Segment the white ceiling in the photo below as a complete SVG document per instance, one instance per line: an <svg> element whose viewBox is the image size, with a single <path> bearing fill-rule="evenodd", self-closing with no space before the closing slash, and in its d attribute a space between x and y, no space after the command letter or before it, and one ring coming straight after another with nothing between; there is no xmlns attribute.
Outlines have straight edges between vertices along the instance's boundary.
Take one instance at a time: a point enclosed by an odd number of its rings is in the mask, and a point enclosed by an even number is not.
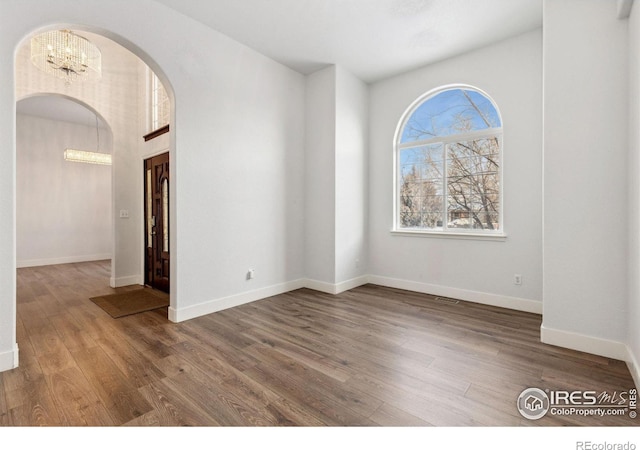
<svg viewBox="0 0 640 450"><path fill-rule="evenodd" d="M208 0L155 0L216 30L303 74L311 73L330 64L339 64L366 82L371 82L472 50L542 26L542 0ZM95 124L95 114L82 106L65 98L53 96L40 96L19 101L16 112L84 124ZM105 58L116 44L101 36L81 32L85 36L99 44Z"/></svg>
<svg viewBox="0 0 640 450"><path fill-rule="evenodd" d="M308 74L329 64L339 64L366 82L371 82L472 50L542 26L542 0L208 0L155 0L216 30L303 74Z"/></svg>

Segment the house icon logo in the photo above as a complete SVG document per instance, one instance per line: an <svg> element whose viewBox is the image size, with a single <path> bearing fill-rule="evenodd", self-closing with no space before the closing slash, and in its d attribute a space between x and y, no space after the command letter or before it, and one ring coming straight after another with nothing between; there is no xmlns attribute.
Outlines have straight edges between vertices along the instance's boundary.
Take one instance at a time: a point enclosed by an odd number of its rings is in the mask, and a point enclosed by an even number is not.
<svg viewBox="0 0 640 450"><path fill-rule="evenodd" d="M543 401L539 398L533 395L529 395L525 400L525 406L529 411L533 411L535 412L539 411L544 408L543 407Z"/></svg>
<svg viewBox="0 0 640 450"><path fill-rule="evenodd" d="M518 398L517 403L518 410L523 417L532 420L536 420L545 416L549 409L550 402L546 393L540 389L536 388L528 388L523 391Z"/></svg>

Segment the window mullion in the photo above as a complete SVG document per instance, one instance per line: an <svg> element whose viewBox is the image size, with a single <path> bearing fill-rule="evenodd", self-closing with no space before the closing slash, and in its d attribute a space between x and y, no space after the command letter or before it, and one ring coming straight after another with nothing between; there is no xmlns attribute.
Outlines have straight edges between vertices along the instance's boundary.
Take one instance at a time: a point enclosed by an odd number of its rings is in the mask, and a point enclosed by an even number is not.
<svg viewBox="0 0 640 450"><path fill-rule="evenodd" d="M395 193L394 197L395 209L395 228L401 228L401 204L400 197L402 182L402 178L401 173L402 169L401 160L401 149L398 148L396 152L395 159L396 157L395 163L396 167L395 172Z"/></svg>
<svg viewBox="0 0 640 450"><path fill-rule="evenodd" d="M423 140L404 142L398 142L397 145L399 149L403 149L417 147L421 147L433 144L442 143L451 143L455 142L475 140L479 138L484 138L492 136L500 136L502 133L502 128L492 128L469 132L446 136L439 136Z"/></svg>
<svg viewBox="0 0 640 450"><path fill-rule="evenodd" d="M448 148L449 144L443 143L443 173L442 177L443 183L443 218L442 216L443 224L443 231L448 231Z"/></svg>

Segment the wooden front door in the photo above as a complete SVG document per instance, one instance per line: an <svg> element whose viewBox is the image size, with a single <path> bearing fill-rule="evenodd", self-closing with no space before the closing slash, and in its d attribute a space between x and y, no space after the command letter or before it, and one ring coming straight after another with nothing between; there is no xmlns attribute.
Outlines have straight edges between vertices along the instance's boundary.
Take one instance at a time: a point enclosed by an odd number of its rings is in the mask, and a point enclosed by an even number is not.
<svg viewBox="0 0 640 450"><path fill-rule="evenodd" d="M169 169L169 154L165 153L145 160L144 167L145 193L145 264L145 284L168 293L170 288L169 213L169 188L170 184Z"/></svg>

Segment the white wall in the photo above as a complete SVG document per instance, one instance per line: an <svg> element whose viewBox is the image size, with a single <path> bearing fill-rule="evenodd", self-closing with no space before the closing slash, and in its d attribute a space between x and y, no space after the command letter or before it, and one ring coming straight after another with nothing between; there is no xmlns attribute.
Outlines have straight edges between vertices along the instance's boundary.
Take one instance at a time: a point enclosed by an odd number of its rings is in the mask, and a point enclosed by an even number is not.
<svg viewBox="0 0 640 450"><path fill-rule="evenodd" d="M306 93L305 174L305 276L314 282L335 284L335 231L336 163L335 144L336 122L336 66L330 66L307 76Z"/></svg>
<svg viewBox="0 0 640 450"><path fill-rule="evenodd" d="M367 253L368 180L367 176L368 144L368 86L347 71L338 66L336 70L336 117L335 128L336 132L335 167L335 258L335 283L358 283L357 279L368 273Z"/></svg>
<svg viewBox="0 0 640 450"><path fill-rule="evenodd" d="M632 370L636 377L636 385L640 385L640 379L638 375L640 368L640 329L638 325L640 321L640 125L640 63L640 6L636 4L632 9L628 24L629 30L629 89L629 155L628 166L629 188L629 231L628 235L629 243L629 270L628 274L629 286L629 302L627 314L628 340Z"/></svg>
<svg viewBox="0 0 640 450"><path fill-rule="evenodd" d="M304 236L304 113L305 81L303 76L201 25L168 12L168 17L153 17L159 23L172 22L172 27L183 32L175 38L180 44L163 42L156 48L158 62L166 71L175 93L175 152L171 169L176 201L172 216L172 266L178 270L172 277L172 298L180 302L172 318L180 320L289 289L291 281L301 279L304 274L303 242ZM208 43L207 47L197 46L184 54L184 39ZM246 275L249 269L255 269L255 279L248 281Z"/></svg>
<svg viewBox="0 0 640 450"><path fill-rule="evenodd" d="M366 84L339 66L330 66L307 76L305 162L305 262L307 283L310 287L327 292L336 293L366 282L363 276L367 274L367 225L366 221L367 201L367 177L366 169L368 117L368 89Z"/></svg>
<svg viewBox="0 0 640 450"><path fill-rule="evenodd" d="M112 236L111 167L107 166L69 162L64 160L63 153L66 148L96 151L96 131L95 127L25 115L17 115L17 212L16 216L17 234L17 266L21 267L95 260L111 258ZM100 152L111 153L111 133L106 129L100 129Z"/></svg>
<svg viewBox="0 0 640 450"><path fill-rule="evenodd" d="M0 284L4 289L0 294L0 370L7 370L18 365L18 350L16 340L16 274L16 243L15 238L16 234L15 222L16 218L15 203L15 175L16 159L15 144L16 108L13 87L14 73L15 69L12 64L0 64L0 79L5 80L5 87L0 89L0 141L2 145L0 153L0 208L3 212L0 217ZM9 61L13 60L15 49L21 33L14 30L13 36L0 34L0 53ZM3 11L0 17L7 18Z"/></svg>
<svg viewBox="0 0 640 450"><path fill-rule="evenodd" d="M628 124L627 21L617 19L616 3L596 0L551 0L544 3L544 292L543 341L622 359L626 356L628 285L628 173L627 166Z"/></svg>
<svg viewBox="0 0 640 450"><path fill-rule="evenodd" d="M370 88L369 234L370 271L373 282L531 311L541 312L542 290L542 140L541 31L537 30L452 59L373 84ZM491 96L502 114L504 134L504 229L508 236L504 242L468 240L434 237L415 237L392 235L393 217L393 140L397 125L407 108L421 95L433 89L455 83L468 84L483 90ZM513 280L516 273L523 276L523 285L515 286Z"/></svg>

